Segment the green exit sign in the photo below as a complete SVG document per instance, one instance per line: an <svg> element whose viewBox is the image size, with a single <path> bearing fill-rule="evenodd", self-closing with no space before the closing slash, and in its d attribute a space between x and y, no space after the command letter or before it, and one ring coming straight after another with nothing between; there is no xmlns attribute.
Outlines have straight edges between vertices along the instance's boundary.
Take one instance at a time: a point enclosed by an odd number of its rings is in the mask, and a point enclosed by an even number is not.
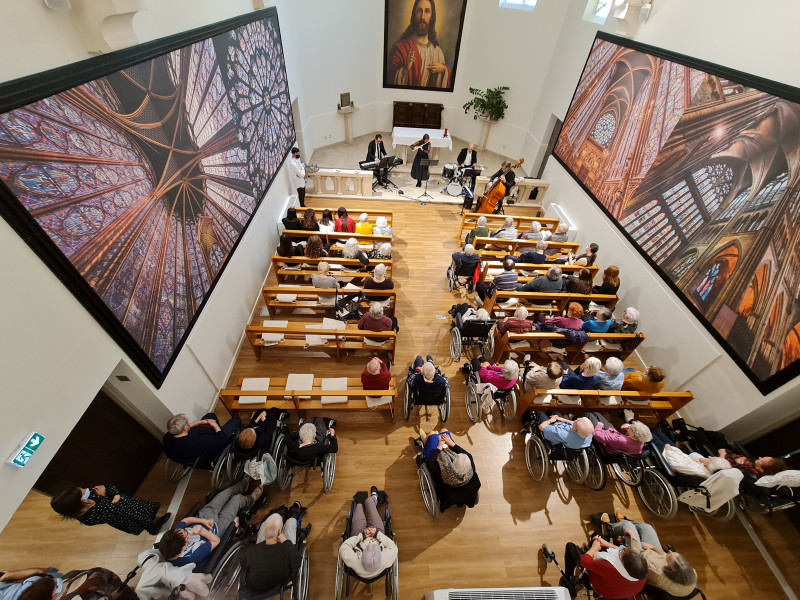
<svg viewBox="0 0 800 600"><path fill-rule="evenodd" d="M7 462L12 465L21 468L26 465L41 445L45 438L45 436L37 432L30 432L25 438L15 451L9 458Z"/></svg>

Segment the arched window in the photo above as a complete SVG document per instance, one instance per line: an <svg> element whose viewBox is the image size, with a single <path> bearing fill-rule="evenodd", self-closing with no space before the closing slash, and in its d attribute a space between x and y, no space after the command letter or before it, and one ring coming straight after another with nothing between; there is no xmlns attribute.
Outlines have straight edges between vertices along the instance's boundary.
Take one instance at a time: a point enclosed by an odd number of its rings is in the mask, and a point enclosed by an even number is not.
<svg viewBox="0 0 800 600"><path fill-rule="evenodd" d="M613 112L605 112L598 120L592 132L591 137L600 145L605 148L607 148L611 141L616 130L616 118Z"/></svg>
<svg viewBox="0 0 800 600"><path fill-rule="evenodd" d="M730 192L731 188L731 184L734 176L733 170L725 163L714 163L703 167L692 174L693 179L702 198L704 204L709 215L713 215Z"/></svg>
<svg viewBox="0 0 800 600"><path fill-rule="evenodd" d="M758 269L750 284L747 289L738 309L739 314L745 317L750 316L755 306L768 283L770 267L768 263L763 263Z"/></svg>
<svg viewBox="0 0 800 600"><path fill-rule="evenodd" d="M788 334L782 346L782 362L781 367L782 369L800 359L800 323L798 323Z"/></svg>
<svg viewBox="0 0 800 600"><path fill-rule="evenodd" d="M770 205L780 199L786 189L788 181L788 173L783 173L771 181L762 188L748 206L748 210L760 208Z"/></svg>
<svg viewBox="0 0 800 600"><path fill-rule="evenodd" d="M734 245L730 245L716 255L709 264L709 266L698 282L697 278L690 288L691 294L702 308L712 303L732 274L735 269L738 262L739 253L738 248Z"/></svg>
<svg viewBox="0 0 800 600"><path fill-rule="evenodd" d="M673 281L677 281L683 274L687 272L697 259L698 253L695 251L683 257L672 270L670 274Z"/></svg>
<svg viewBox="0 0 800 600"><path fill-rule="evenodd" d="M740 192L732 202L717 216L716 221L719 222L727 221L733 218L745 204L749 197L751 188L748 188Z"/></svg>

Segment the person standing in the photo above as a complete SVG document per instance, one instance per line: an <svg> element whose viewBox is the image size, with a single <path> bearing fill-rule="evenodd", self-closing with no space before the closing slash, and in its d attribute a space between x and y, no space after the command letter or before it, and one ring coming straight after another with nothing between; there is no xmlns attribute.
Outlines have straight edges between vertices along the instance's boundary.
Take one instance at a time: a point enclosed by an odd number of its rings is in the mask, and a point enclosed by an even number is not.
<svg viewBox="0 0 800 600"><path fill-rule="evenodd" d="M417 179L416 187L421 187L421 182L429 180L429 169L428 165L422 165L421 161L429 157L431 145L429 140L429 136L426 132L421 140L411 146L412 150L416 149L417 151L412 165L411 174L412 179Z"/></svg>
<svg viewBox="0 0 800 600"><path fill-rule="evenodd" d="M299 204L301 207L305 207L304 201L305 195L305 181L306 175L305 168L300 159L300 150L296 147L292 147L292 158L290 159L289 166L290 174L292 182L297 191Z"/></svg>

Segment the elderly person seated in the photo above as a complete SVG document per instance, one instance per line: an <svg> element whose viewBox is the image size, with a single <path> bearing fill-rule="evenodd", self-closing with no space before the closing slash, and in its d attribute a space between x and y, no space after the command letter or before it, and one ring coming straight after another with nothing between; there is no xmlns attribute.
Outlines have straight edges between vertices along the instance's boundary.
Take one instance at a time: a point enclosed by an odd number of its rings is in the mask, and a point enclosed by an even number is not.
<svg viewBox="0 0 800 600"><path fill-rule="evenodd" d="M529 292L558 293L562 292L564 283L563 284L562 270L560 266L554 265L549 268L547 275L540 275L527 283L517 285L517 291Z"/></svg>
<svg viewBox="0 0 800 600"><path fill-rule="evenodd" d="M348 259L357 259L365 266L369 264L369 260L367 256L360 248L358 240L355 238L349 238L341 249L342 257Z"/></svg>
<svg viewBox="0 0 800 600"><path fill-rule="evenodd" d="M193 563L197 564L205 560L220 543L220 537L234 521L240 511L250 508L263 495L264 487L259 485L249 496L245 494L251 480L246 475L241 481L220 492L198 512L197 517L186 517L173 530L167 531L155 545L165 559L177 566L182 566Z"/></svg>
<svg viewBox="0 0 800 600"><path fill-rule="evenodd" d="M566 363L561 363L564 370L564 374L559 388L566 389L570 389L585 390L596 389L598 382L598 376L601 371L602 364L599 358L594 357L590 357L585 360L583 364L573 371Z"/></svg>
<svg viewBox="0 0 800 600"><path fill-rule="evenodd" d="M390 243L387 242L382 244L377 248L375 248L367 253L368 259L373 260L391 260L392 256L392 247Z"/></svg>
<svg viewBox="0 0 800 600"><path fill-rule="evenodd" d="M167 422L167 431L162 440L164 454L173 461L185 465L192 465L197 459L208 464L227 446L230 438L241 427L241 420L237 417L232 418L225 425L220 426L218 418L214 413L208 413L199 421L191 423L186 414L177 414Z"/></svg>
<svg viewBox="0 0 800 600"><path fill-rule="evenodd" d="M444 393L449 386L448 380L437 372L433 359L431 355L427 355L424 363L420 354L415 358L414 365L415 372L411 374L409 384L411 389L427 396L438 396Z"/></svg>
<svg viewBox="0 0 800 600"><path fill-rule="evenodd" d="M597 374L596 381L596 388L600 390L618 390L622 389L624 377L622 361L618 358L614 357L610 357L606 359L604 369Z"/></svg>
<svg viewBox="0 0 800 600"><path fill-rule="evenodd" d="M520 239L531 240L544 240L548 237L548 232L542 229L541 223L537 221L533 221L530 226L530 230L521 234Z"/></svg>
<svg viewBox="0 0 800 600"><path fill-rule="evenodd" d="M603 539L599 536L595 536L587 551L583 553L575 543L567 543L565 551L565 572L571 574L581 567L588 571L589 581L595 593L608 600L621 600L630 598L640 593L644 588L648 571L647 561L638 551L624 546L619 547Z"/></svg>
<svg viewBox="0 0 800 600"><path fill-rule="evenodd" d="M394 282L386 277L387 266L380 262L375 268L373 272L373 276L364 280L363 285L363 289L378 290L394 290ZM370 299L376 302L380 302L387 306L390 299L390 296L375 296L371 295Z"/></svg>
<svg viewBox="0 0 800 600"><path fill-rule="evenodd" d="M549 414L539 411L537 415L538 427L547 441L554 445L561 444L570 449L579 450L587 447L591 444L593 431L592 423L585 417L580 417L574 420L565 419L559 412L553 412Z"/></svg>
<svg viewBox="0 0 800 600"><path fill-rule="evenodd" d="M362 386L364 390L388 390L391 382L391 377L390 367L386 365L383 360L376 356L369 361L361 375Z"/></svg>
<svg viewBox="0 0 800 600"><path fill-rule="evenodd" d="M526 354L523 359L524 368L523 377L523 391L527 392L534 389L553 389L559 387L563 377L564 369L562 365L556 361L552 361L545 367L539 365L531 360L530 354Z"/></svg>
<svg viewBox="0 0 800 600"><path fill-rule="evenodd" d="M351 525L351 531L354 535L343 541L339 549L339 556L347 567L353 570L359 577L366 578L374 577L393 565L397 555L397 547L393 540L384 533L384 524L377 510L378 500L378 489L373 485L370 495L363 504L359 503L355 505Z"/></svg>
<svg viewBox="0 0 800 600"><path fill-rule="evenodd" d="M472 269L472 272L480 261L480 256L475 253L474 247L470 244L466 244L463 249L463 252L457 252L452 254L451 258L455 269L460 272L466 272L467 269ZM464 267L464 271L460 271L461 267Z"/></svg>
<svg viewBox="0 0 800 600"><path fill-rule="evenodd" d="M504 221L503 227L494 232L491 233L490 236L500 239L513 240L517 238L517 229L514 224L514 219L511 217L506 217Z"/></svg>
<svg viewBox="0 0 800 600"><path fill-rule="evenodd" d="M302 424L298 431L288 435L285 439L289 458L301 463L308 463L327 454L338 453L338 445L334 427L335 421L320 417L315 417Z"/></svg>
<svg viewBox="0 0 800 600"><path fill-rule="evenodd" d="M277 423L278 417L281 411L275 407L271 409L260 409L253 412L250 421L246 427L241 430L236 441L238 448L245 452L253 450L265 450L269 448L275 432L277 428Z"/></svg>
<svg viewBox="0 0 800 600"><path fill-rule="evenodd" d="M594 425L594 439L600 443L606 451L612 454L624 453L629 454L640 454L644 448L644 444L650 442L652 438L652 434L648 427L639 421L634 420L624 424L620 427L621 431L616 430L607 419L597 412L589 412L586 416Z"/></svg>
<svg viewBox="0 0 800 600"><path fill-rule="evenodd" d="M520 305L516 309L513 317L505 317L498 326L498 330L501 335L506 333L508 331L515 333L526 333L531 331L532 327L532 321L528 320L528 311L524 306Z"/></svg>
<svg viewBox="0 0 800 600"><path fill-rule="evenodd" d="M423 459L422 459L433 479L441 512L454 505L473 507L477 501L477 493L481 486L480 480L476 475L475 465L471 454L455 443L450 433L446 428L439 431L431 431L428 435L422 434L418 442L423 447Z"/></svg>
<svg viewBox="0 0 800 600"><path fill-rule="evenodd" d="M373 226L368 222L368 213L361 213L359 217L359 221L356 225L355 233L360 234L373 234Z"/></svg>
<svg viewBox="0 0 800 600"><path fill-rule="evenodd" d="M611 325L611 321L610 321L612 314L611 310L605 307L602 307L590 315L594 317L584 321L583 324L582 329L588 333L607 333Z"/></svg>
<svg viewBox="0 0 800 600"><path fill-rule="evenodd" d="M375 235L388 235L393 237L393 231L392 227L388 225L387 217L382 216L376 217L376 223L373 229L372 233Z"/></svg>
<svg viewBox="0 0 800 600"><path fill-rule="evenodd" d="M665 371L658 366L650 366L644 371L640 371L632 369L626 369L624 373L624 381L622 387L623 390L630 390L648 393L655 393L660 391L664 388Z"/></svg>
<svg viewBox="0 0 800 600"><path fill-rule="evenodd" d="M548 317L545 321L559 327L578 330L582 329L583 323L581 318L584 313L583 307L578 302L570 302L567 307L565 316Z"/></svg>
<svg viewBox="0 0 800 600"><path fill-rule="evenodd" d="M621 319L613 318L608 331L610 333L635 333L638 324L639 312L635 307L627 307L624 311Z"/></svg>
<svg viewBox="0 0 800 600"><path fill-rule="evenodd" d="M465 244L470 244L474 245L475 238L489 237L490 231L487 225L487 220L485 216L480 216L477 221L476 227L471 230L466 237Z"/></svg>
<svg viewBox="0 0 800 600"><path fill-rule="evenodd" d="M719 456L727 461L730 466L737 469L742 472L745 477L751 481L754 481L764 475L773 475L788 468L784 460L771 457L761 457L754 460L745 456L736 454L729 450L723 448L718 451Z"/></svg>
<svg viewBox="0 0 800 600"><path fill-rule="evenodd" d="M327 288L336 289L340 286L335 278L330 273L330 268L329 263L325 261L320 261L317 266L317 273L312 276L312 285L316 288Z"/></svg>
<svg viewBox="0 0 800 600"><path fill-rule="evenodd" d="M649 524L632 521L625 518L621 510L617 508L613 517L605 513L599 516L599 521L606 524L609 532L615 537L624 537L625 545L638 550L647 563L647 583L666 592L675 597L684 597L692 593L697 583L697 574L686 558L674 551L665 552L653 527Z"/></svg>
<svg viewBox="0 0 800 600"><path fill-rule="evenodd" d="M521 253L520 256L514 259L516 263L541 264L546 264L546 257L545 251L547 248L547 242L540 240L537 244L535 250L527 250Z"/></svg>
<svg viewBox="0 0 800 600"><path fill-rule="evenodd" d="M358 329L363 330L379 332L389 331L393 330L399 332L399 328L396 317L384 316L384 306L379 302L371 302L369 311L362 316L358 324ZM385 338L375 338L382 342Z"/></svg>
<svg viewBox="0 0 800 600"><path fill-rule="evenodd" d="M494 290L501 291L516 291L519 277L515 270L515 264L512 258L505 258L503 262L503 272L495 276L491 283L488 284L483 281L477 283L476 291L482 303L486 297L494 294Z"/></svg>
<svg viewBox="0 0 800 600"><path fill-rule="evenodd" d="M487 321L491 320L491 317L486 309L480 308L476 309L467 303L460 303L462 304L453 305L447 313L451 314L454 318L458 315L460 315L461 321L465 322L473 320L480 321Z"/></svg>
<svg viewBox="0 0 800 600"><path fill-rule="evenodd" d="M285 524L283 517L277 512L267 517L259 529L256 543L248 547L241 560L241 577L247 591L257 595L265 593L275 589L287 582L294 580L302 561L302 557L296 546L297 538L297 520L304 509L297 502L289 512Z"/></svg>
<svg viewBox="0 0 800 600"><path fill-rule="evenodd" d="M472 359L471 364L473 372L477 374L481 383L487 383L493 385L499 390L507 390L513 388L516 383L519 372L519 365L514 361L509 359L504 362L502 366L494 366L483 356Z"/></svg>
<svg viewBox="0 0 800 600"><path fill-rule="evenodd" d="M552 243L553 242L563 243L568 241L568 226L562 222L556 228L555 232L548 237L548 241ZM558 254L561 250L558 248L547 249L547 256Z"/></svg>

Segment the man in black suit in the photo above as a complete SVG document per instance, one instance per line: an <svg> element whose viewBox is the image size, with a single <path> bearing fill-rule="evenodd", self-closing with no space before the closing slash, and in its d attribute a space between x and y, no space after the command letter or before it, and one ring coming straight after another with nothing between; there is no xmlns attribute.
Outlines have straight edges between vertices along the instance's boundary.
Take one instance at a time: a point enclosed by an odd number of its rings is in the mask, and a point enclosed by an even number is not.
<svg viewBox="0 0 800 600"><path fill-rule="evenodd" d="M467 147L461 150L457 158L457 163L460 168L471 168L476 166L478 162L477 153L474 148L474 144L470 143ZM476 176L472 175L470 178L470 189L474 190L475 186Z"/></svg>
<svg viewBox="0 0 800 600"><path fill-rule="evenodd" d="M511 163L508 161L504 161L501 165L500 169L490 177L490 187L494 184L495 180L502 177L505 187L505 193L504 198L509 196L511 188L515 185L516 176L513 170L511 170Z"/></svg>
<svg viewBox="0 0 800 600"><path fill-rule="evenodd" d="M367 152L366 161L378 161L387 156L386 150L382 140L382 136L378 133L374 139L369 143ZM388 169L384 168L383 170L375 168L374 171L379 183L385 185L387 181L387 177Z"/></svg>

